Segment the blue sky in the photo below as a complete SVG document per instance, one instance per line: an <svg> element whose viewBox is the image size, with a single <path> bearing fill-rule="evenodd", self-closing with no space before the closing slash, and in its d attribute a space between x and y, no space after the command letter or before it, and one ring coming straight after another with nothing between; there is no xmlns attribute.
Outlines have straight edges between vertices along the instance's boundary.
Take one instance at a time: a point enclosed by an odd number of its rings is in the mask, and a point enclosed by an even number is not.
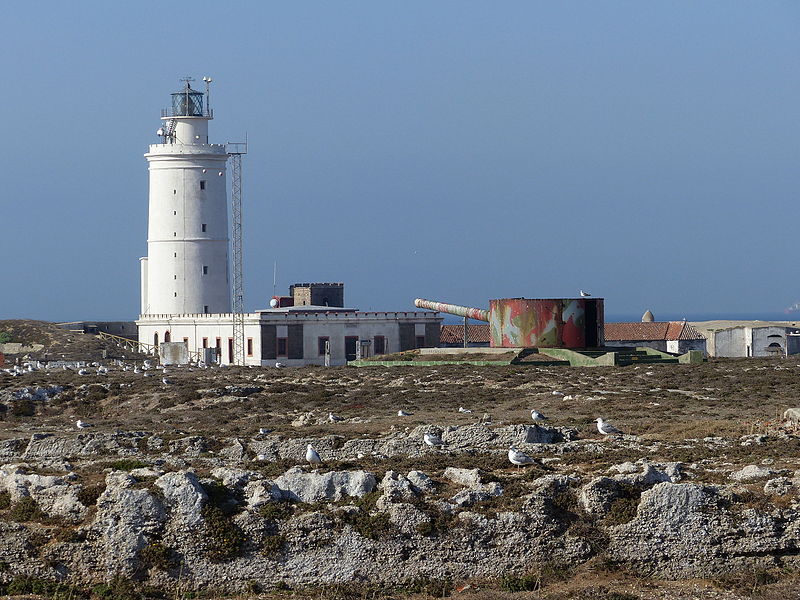
<svg viewBox="0 0 800 600"><path fill-rule="evenodd" d="M300 281L345 281L347 305L376 310L410 309L416 296L484 307L490 298L575 296L581 287L606 298L606 313L636 318L649 307L657 316L774 314L800 299L796 282L800 119L800 2L478 2L454 1L228 2L157 3L75 2L12 3L4 8L0 53L4 126L0 157L5 172L0 200L0 318L28 317L51 320L136 318L139 308L139 257L146 253L147 171L144 156L180 76L213 76L211 142L237 141L249 135L244 184L246 309L265 308L272 291L273 260L278 262L278 293Z"/></svg>

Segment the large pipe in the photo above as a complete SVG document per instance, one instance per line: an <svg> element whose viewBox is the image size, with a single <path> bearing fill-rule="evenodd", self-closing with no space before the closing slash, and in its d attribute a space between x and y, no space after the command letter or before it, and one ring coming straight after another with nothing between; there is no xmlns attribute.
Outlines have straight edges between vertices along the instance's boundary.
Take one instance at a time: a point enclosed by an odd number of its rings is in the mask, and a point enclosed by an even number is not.
<svg viewBox="0 0 800 600"><path fill-rule="evenodd" d="M417 298L413 303L416 307L470 318L476 320L489 322L489 311L487 310L439 302Z"/></svg>

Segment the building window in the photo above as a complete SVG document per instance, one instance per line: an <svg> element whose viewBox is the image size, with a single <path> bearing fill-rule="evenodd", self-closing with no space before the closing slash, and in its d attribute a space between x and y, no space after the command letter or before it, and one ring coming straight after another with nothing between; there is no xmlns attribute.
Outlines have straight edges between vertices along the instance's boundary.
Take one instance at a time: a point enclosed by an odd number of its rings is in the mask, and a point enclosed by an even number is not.
<svg viewBox="0 0 800 600"><path fill-rule="evenodd" d="M177 190L175 188L173 191L174 196L175 195L177 194Z"/></svg>
<svg viewBox="0 0 800 600"><path fill-rule="evenodd" d="M202 232L206 232L207 228L207 224L203 223L201 226L201 230Z"/></svg>
<svg viewBox="0 0 800 600"><path fill-rule="evenodd" d="M325 356L325 351L326 343L329 343L330 338L327 336L318 337L318 356Z"/></svg>
<svg viewBox="0 0 800 600"><path fill-rule="evenodd" d="M416 336L416 348L421 348L425 347L425 336Z"/></svg>
<svg viewBox="0 0 800 600"><path fill-rule="evenodd" d="M385 336L374 336L374 351L375 355L384 354L386 345L385 342Z"/></svg>
<svg viewBox="0 0 800 600"><path fill-rule="evenodd" d="M175 259L177 257L177 253L175 251L174 255Z"/></svg>
<svg viewBox="0 0 800 600"><path fill-rule="evenodd" d="M177 297L177 292L174 292L174 297Z"/></svg>
<svg viewBox="0 0 800 600"><path fill-rule="evenodd" d="M235 363L234 362L234 342L233 338L228 338L228 362L231 364Z"/></svg>
<svg viewBox="0 0 800 600"><path fill-rule="evenodd" d="M281 338L277 338L277 350L276 354L280 357L286 357L288 354L287 350L288 348L288 338L283 337Z"/></svg>
<svg viewBox="0 0 800 600"><path fill-rule="evenodd" d="M215 347L219 350L221 350L221 338L217 337L215 341L216 341L216 343Z"/></svg>
<svg viewBox="0 0 800 600"><path fill-rule="evenodd" d="M174 275L174 280L177 280L177 275Z"/></svg>
<svg viewBox="0 0 800 600"><path fill-rule="evenodd" d="M154 340L153 342L156 347L158 347L159 343L159 336L157 332L155 333L154 334Z"/></svg>
<svg viewBox="0 0 800 600"><path fill-rule="evenodd" d="M164 335L164 342L167 343L171 341L171 335L169 331L166 331Z"/></svg>
<svg viewBox="0 0 800 600"><path fill-rule="evenodd" d="M205 190L206 188L206 181L204 180L200 180L200 188L201 190Z"/></svg>
<svg viewBox="0 0 800 600"><path fill-rule="evenodd" d="M208 348L208 339L209 338L205 337L203 338L202 339L202 347L204 348Z"/></svg>
<svg viewBox="0 0 800 600"><path fill-rule="evenodd" d="M177 215L177 211L173 211L173 214L176 215Z"/></svg>
<svg viewBox="0 0 800 600"><path fill-rule="evenodd" d="M208 305L204 305L204 314L208 314L209 312L209 307Z"/></svg>
<svg viewBox="0 0 800 600"><path fill-rule="evenodd" d="M173 235L175 238L177 236L177 232L174 232Z"/></svg>
<svg viewBox="0 0 800 600"><path fill-rule="evenodd" d="M184 337L183 340L184 343L187 347L188 349L189 339L188 337Z"/></svg>
<svg viewBox="0 0 800 600"><path fill-rule="evenodd" d="M252 356L253 354L253 338L247 338L247 356Z"/></svg>
<svg viewBox="0 0 800 600"><path fill-rule="evenodd" d="M202 269L203 269L203 275L207 275L208 273L208 266L204 265Z"/></svg>

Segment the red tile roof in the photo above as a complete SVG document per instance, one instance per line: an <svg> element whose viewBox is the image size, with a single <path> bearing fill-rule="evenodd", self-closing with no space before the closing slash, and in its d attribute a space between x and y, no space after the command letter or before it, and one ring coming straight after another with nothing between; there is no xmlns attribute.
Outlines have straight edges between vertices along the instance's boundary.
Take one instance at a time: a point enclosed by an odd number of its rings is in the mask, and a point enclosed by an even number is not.
<svg viewBox="0 0 800 600"><path fill-rule="evenodd" d="M441 325L440 344L463 344L463 325ZM489 324L471 324L467 326L467 337L468 343L490 343Z"/></svg>
<svg viewBox="0 0 800 600"><path fill-rule="evenodd" d="M677 321L675 322L637 322L615 323L605 323L604 330L604 338L609 341L641 341L664 340L687 340L706 339L696 329L686 322Z"/></svg>

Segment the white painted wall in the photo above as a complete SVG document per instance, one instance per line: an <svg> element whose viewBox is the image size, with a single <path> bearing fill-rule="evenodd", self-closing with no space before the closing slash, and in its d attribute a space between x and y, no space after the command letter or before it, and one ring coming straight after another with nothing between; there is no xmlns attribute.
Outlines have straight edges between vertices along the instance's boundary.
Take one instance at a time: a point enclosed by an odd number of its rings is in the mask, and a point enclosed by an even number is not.
<svg viewBox="0 0 800 600"><path fill-rule="evenodd" d="M150 183L149 200L147 273L142 282L143 314L179 314L204 313L228 313L231 309L228 263L228 218L226 172L227 153L224 144L195 143L195 136L207 140L207 117L179 117L177 126L178 140L192 143L154 144L146 155L149 165Z"/></svg>

